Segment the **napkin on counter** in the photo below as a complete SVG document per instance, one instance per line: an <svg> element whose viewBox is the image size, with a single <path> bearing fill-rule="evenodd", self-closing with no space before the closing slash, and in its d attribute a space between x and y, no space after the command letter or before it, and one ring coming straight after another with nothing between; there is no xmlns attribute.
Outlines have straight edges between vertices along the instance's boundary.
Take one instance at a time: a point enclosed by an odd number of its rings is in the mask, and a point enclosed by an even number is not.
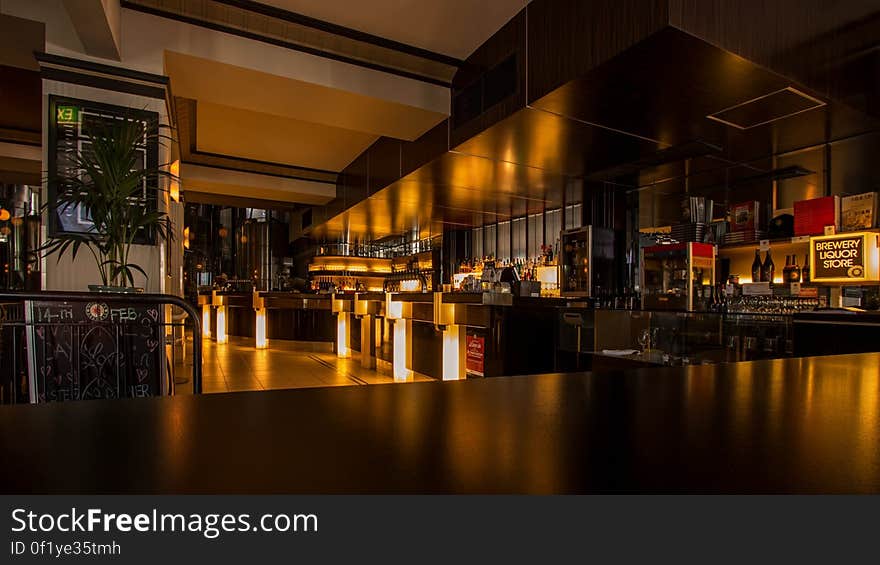
<svg viewBox="0 0 880 565"><path fill-rule="evenodd" d="M601 353L605 355L614 356L625 356L632 355L638 353L638 350L632 349L614 350L604 349Z"/></svg>

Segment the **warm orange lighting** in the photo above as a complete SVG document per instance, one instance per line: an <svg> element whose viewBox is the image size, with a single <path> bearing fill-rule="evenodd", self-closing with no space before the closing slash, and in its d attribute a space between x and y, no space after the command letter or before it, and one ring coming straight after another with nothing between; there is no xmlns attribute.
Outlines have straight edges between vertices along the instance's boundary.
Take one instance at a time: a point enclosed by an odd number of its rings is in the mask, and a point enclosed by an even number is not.
<svg viewBox="0 0 880 565"><path fill-rule="evenodd" d="M472 271L467 273L456 273L452 275L452 282L453 288L461 288L462 282L469 276L473 276L477 281L481 280L482 275L482 271Z"/></svg>
<svg viewBox="0 0 880 565"><path fill-rule="evenodd" d="M202 338L211 338L211 306L208 304L202 304Z"/></svg>
<svg viewBox="0 0 880 565"><path fill-rule="evenodd" d="M309 271L337 271L360 272L387 273L391 273L391 259L356 257L326 256L315 256L309 266Z"/></svg>
<svg viewBox="0 0 880 565"><path fill-rule="evenodd" d="M449 325L443 332L442 380L457 380L464 377L464 372L461 361L459 337L460 331L459 326L455 325Z"/></svg>
<svg viewBox="0 0 880 565"><path fill-rule="evenodd" d="M242 234L240 237L240 242L243 244L247 243L248 239L246 235Z"/></svg>
<svg viewBox="0 0 880 565"><path fill-rule="evenodd" d="M407 335L406 328L406 322L403 320L399 320L394 323L393 336L393 349L392 372L395 381L405 381L411 376L411 372L406 366ZM391 302L393 304L403 305L398 302Z"/></svg>
<svg viewBox="0 0 880 565"><path fill-rule="evenodd" d="M346 358L350 357L350 351L348 345L348 334L347 330L348 314L347 312L339 312L337 315L337 357L342 358Z"/></svg>
<svg viewBox="0 0 880 565"><path fill-rule="evenodd" d="M216 310L216 339L218 344L224 344L228 343L228 339L226 323L226 310L225 306L218 306Z"/></svg>
<svg viewBox="0 0 880 565"><path fill-rule="evenodd" d="M9 211L4 208L0 208L0 221L7 221L10 219L11 215Z"/></svg>
<svg viewBox="0 0 880 565"><path fill-rule="evenodd" d="M385 317L390 320L397 320L403 318L403 302L391 300L391 293L386 293L386 312Z"/></svg>
<svg viewBox="0 0 880 565"><path fill-rule="evenodd" d="M226 238L228 234L228 229L225 227L221 225L219 229L218 228L218 233L219 237L224 238Z"/></svg>
<svg viewBox="0 0 880 565"><path fill-rule="evenodd" d="M264 349L268 347L268 344L266 328L267 324L265 308L261 308L256 311L255 343L256 349Z"/></svg>
<svg viewBox="0 0 880 565"><path fill-rule="evenodd" d="M171 181L170 184L169 192L171 199L176 202L180 202L180 194L179 177L180 161L176 159L170 166Z"/></svg>
<svg viewBox="0 0 880 565"><path fill-rule="evenodd" d="M183 245L185 249L189 249L190 247L190 229L188 226L184 228L183 233Z"/></svg>
<svg viewBox="0 0 880 565"><path fill-rule="evenodd" d="M16 227L18 227L22 225L23 221L23 217L20 216L16 216L11 218L11 224Z"/></svg>
<svg viewBox="0 0 880 565"><path fill-rule="evenodd" d="M0 228L0 234L7 236L11 233L11 229L7 226L3 226L1 227Z"/></svg>

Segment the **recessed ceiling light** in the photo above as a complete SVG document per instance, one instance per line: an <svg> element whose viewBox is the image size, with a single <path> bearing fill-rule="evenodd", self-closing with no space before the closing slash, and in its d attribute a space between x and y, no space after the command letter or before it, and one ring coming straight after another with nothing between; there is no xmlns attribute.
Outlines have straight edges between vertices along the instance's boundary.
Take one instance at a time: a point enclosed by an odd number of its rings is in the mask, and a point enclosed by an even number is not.
<svg viewBox="0 0 880 565"><path fill-rule="evenodd" d="M787 87L727 108L706 116L707 118L741 130L744 130L764 125L817 108L825 106L825 102L809 95L792 87Z"/></svg>

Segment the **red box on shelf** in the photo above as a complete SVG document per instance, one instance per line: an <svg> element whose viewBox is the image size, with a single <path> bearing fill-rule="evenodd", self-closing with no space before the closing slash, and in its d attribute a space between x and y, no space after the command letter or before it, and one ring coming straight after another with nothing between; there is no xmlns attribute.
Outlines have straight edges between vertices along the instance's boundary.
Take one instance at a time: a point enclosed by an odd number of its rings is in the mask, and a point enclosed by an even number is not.
<svg viewBox="0 0 880 565"><path fill-rule="evenodd" d="M839 196L829 196L820 198L794 202L794 236L823 235L825 226L833 225L837 227L839 214Z"/></svg>

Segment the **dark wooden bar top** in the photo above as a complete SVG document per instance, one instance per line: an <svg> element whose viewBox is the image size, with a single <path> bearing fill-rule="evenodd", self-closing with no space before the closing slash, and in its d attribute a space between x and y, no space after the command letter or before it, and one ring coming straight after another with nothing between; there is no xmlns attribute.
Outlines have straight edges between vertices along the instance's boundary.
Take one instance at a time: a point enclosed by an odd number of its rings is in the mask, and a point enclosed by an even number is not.
<svg viewBox="0 0 880 565"><path fill-rule="evenodd" d="M880 493L880 353L861 354L588 374L547 375L462 381L244 393L4 407L0 411L0 489L6 493L584 493L596 492L829 493Z"/></svg>

